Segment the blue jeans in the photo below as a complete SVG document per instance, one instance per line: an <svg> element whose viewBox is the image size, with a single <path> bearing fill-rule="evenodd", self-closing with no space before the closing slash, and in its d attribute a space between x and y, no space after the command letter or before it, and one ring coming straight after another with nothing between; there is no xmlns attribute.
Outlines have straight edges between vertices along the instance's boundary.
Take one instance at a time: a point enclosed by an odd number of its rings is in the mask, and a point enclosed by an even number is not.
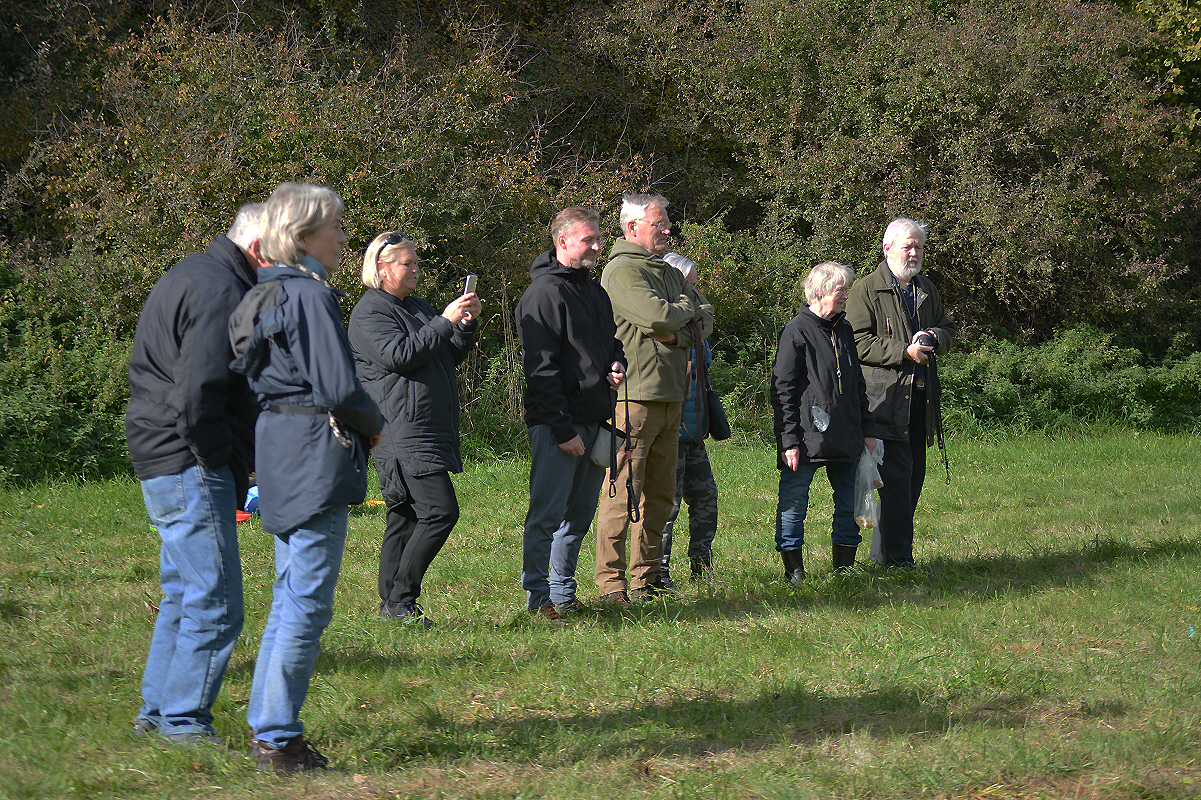
<svg viewBox="0 0 1201 800"><path fill-rule="evenodd" d="M600 489L606 473L606 467L592 463L588 456L599 429L599 424L576 424L574 429L584 442L585 456L573 456L560 449L551 428L546 425L534 425L529 428L531 447L530 503L524 526L522 584L527 593L527 605L532 611L552 602L565 602L575 597L577 586L575 576L580 549L594 518Z"/></svg>
<svg viewBox="0 0 1201 800"><path fill-rule="evenodd" d="M273 589L273 600L256 662L247 713L248 722L256 738L274 748L281 748L304 732L298 715L305 699L318 653L320 636L332 619L334 594L343 556L348 520L348 506L336 506L317 515L292 532L275 537L276 580Z"/></svg>
<svg viewBox="0 0 1201 800"><path fill-rule="evenodd" d="M857 463L853 462L846 463L830 462L825 464L801 463L795 472L785 467L781 470L776 532L776 549L781 551L801 549L804 541L804 521L806 517L810 485L818 468L825 465L827 477L833 490L834 508L832 526L833 544L858 546L862 538L854 518L854 492Z"/></svg>
<svg viewBox="0 0 1201 800"><path fill-rule="evenodd" d="M180 473L143 480L141 485L145 506L162 539L160 554L160 581L163 593L142 681L143 705L137 716L155 726L161 736L177 736L213 733L211 708L217 697L233 647L243 625L243 587L235 517L237 501L234 475L228 466L214 472L196 464Z"/></svg>

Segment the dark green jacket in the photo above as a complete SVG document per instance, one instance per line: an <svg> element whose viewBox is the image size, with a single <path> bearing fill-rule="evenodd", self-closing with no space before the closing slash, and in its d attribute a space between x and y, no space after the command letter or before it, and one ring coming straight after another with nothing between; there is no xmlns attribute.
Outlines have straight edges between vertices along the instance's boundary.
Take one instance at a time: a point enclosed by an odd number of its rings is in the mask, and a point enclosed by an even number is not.
<svg viewBox="0 0 1201 800"><path fill-rule="evenodd" d="M619 391L619 398L624 398L627 390L630 400L645 402L682 402L685 398L687 365L692 348L692 338L686 326L691 319L698 322L702 339L713 331L713 309L706 299L697 292L680 272L663 260L624 238L618 238L612 247L609 260L602 273L601 283L610 297L617 329L628 362L626 384ZM646 337L647 332L661 335L675 333L676 341L670 346Z"/></svg>
<svg viewBox="0 0 1201 800"><path fill-rule="evenodd" d="M864 377L869 404L880 438L887 440L908 440L915 362L905 359L904 354L916 331L910 329L897 282L885 261L874 272L858 280L851 288L845 308L846 317L853 329L856 346ZM955 328L932 282L920 274L911 279L917 288L916 301L919 330L931 330L937 337L935 352L939 359L949 351ZM935 414L942 397L936 360L928 364L926 383L927 446L934 444Z"/></svg>

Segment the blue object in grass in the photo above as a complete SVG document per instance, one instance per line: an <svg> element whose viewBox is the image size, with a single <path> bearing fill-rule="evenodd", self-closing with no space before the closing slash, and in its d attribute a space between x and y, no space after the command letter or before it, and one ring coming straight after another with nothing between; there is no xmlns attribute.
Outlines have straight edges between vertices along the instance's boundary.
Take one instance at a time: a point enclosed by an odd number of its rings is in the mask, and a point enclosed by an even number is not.
<svg viewBox="0 0 1201 800"><path fill-rule="evenodd" d="M244 508L248 513L258 513L259 501L259 489L256 485L249 488L246 498Z"/></svg>

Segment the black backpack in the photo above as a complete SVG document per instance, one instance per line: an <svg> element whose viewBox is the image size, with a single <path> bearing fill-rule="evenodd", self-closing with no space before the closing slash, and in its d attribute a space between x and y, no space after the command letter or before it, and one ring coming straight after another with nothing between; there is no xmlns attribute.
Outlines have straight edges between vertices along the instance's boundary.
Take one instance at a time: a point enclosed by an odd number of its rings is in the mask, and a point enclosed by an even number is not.
<svg viewBox="0 0 1201 800"><path fill-rule="evenodd" d="M279 304L282 292L282 280L274 280L254 285L244 296L229 318L227 330L234 357L230 369L251 379L256 378L266 363L270 347L276 344L275 336L283 332L283 315L279 313Z"/></svg>

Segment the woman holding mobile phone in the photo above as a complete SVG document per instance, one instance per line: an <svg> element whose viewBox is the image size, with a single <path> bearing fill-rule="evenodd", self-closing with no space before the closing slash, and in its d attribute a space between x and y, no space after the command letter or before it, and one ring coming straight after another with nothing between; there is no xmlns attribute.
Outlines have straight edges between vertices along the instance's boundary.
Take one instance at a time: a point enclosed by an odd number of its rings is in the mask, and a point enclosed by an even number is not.
<svg viewBox="0 0 1201 800"><path fill-rule="evenodd" d="M368 289L356 305L350 318L349 336L358 377L387 419L379 444L373 454L388 515L380 555L379 588L381 617L409 624L431 625L417 601L424 575L458 520L459 508L450 474L463 471L459 446L459 404L454 370L472 348L481 305L474 291L465 292L438 314L429 303L413 295L421 271L415 241L400 232L377 235L365 252L361 280Z"/></svg>

